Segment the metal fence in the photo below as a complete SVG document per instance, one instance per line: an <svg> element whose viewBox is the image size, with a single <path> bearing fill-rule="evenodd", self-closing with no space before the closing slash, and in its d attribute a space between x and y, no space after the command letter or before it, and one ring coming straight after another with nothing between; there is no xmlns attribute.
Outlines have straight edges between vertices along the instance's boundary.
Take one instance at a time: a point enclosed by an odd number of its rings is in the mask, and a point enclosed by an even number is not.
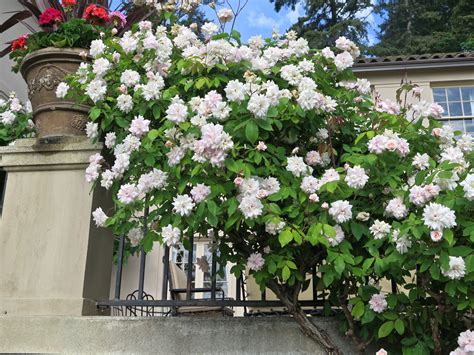
<svg viewBox="0 0 474 355"><path fill-rule="evenodd" d="M243 315L251 315L284 313L284 306L279 300L267 300L267 291L261 293L259 299L247 297L246 285L247 275L236 278L235 293L232 298L225 294L223 290L216 285L218 271L215 251L213 252L210 272L211 278L211 287L193 287L193 264L194 252L192 247L188 251L186 266L181 269L186 272L186 280L185 285L173 285L170 281L170 247L165 247L161 268L162 278L162 288L161 297L154 298L144 290L145 280L145 268L147 256L142 246L139 257L139 269L137 290L123 297L121 292L124 262L124 252L126 236L122 235L119 240L115 281L115 289L113 299L97 301L97 308L111 308L114 315L135 316L158 316L179 314L183 306L190 313L195 309L201 311L223 311L237 307L243 307ZM315 268L311 274L312 282L312 299L300 301L301 305L305 307L308 312L320 312L325 302L325 292L317 292L316 287L318 280ZM145 206L143 217L144 235L148 229L148 223L149 207ZM197 298L193 296L207 292L211 297ZM249 311L250 308L261 310L257 312ZM192 236L190 243L191 247L194 242Z"/></svg>

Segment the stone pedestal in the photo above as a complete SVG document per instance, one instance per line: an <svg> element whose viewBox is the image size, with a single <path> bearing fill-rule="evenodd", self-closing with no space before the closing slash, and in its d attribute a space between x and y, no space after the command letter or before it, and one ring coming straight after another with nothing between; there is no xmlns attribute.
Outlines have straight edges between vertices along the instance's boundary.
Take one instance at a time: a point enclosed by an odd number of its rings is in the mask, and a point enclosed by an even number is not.
<svg viewBox="0 0 474 355"><path fill-rule="evenodd" d="M113 246L113 237L107 229L96 228L92 220L91 213L99 205L106 211L111 206L110 197L102 190L91 191L91 185L84 180L84 171L88 164L89 156L101 151L101 145L94 145L84 138L65 138L49 144L40 144L34 139L20 139L12 146L0 147L0 169L7 171L7 177L3 208L0 218L0 315L93 315L98 313L93 300L109 298L109 293Z"/></svg>

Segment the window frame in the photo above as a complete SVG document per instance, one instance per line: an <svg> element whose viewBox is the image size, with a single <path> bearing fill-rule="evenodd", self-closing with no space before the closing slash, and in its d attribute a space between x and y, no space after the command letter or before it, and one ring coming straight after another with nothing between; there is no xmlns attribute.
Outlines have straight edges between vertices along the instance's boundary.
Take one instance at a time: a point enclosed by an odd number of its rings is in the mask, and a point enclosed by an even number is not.
<svg viewBox="0 0 474 355"><path fill-rule="evenodd" d="M456 84L444 85L440 83L439 84L430 86L431 92L432 100L438 104L445 104L447 109L446 114L441 117L438 120L447 124L451 122L463 122L463 134L469 134L474 135L474 100L463 100L462 89L465 88L472 88L474 91L474 83L464 84ZM462 116L457 115L451 116L450 113L449 103L460 103L461 108ZM454 89L452 88L458 89L459 93L459 101L456 100L450 101L448 95L448 89ZM440 89L444 89L444 101L435 101L435 91ZM472 103L473 109L471 109L471 115L465 115L464 103ZM468 121L472 122L473 130L469 131L466 125ZM455 129L457 127L452 127Z"/></svg>

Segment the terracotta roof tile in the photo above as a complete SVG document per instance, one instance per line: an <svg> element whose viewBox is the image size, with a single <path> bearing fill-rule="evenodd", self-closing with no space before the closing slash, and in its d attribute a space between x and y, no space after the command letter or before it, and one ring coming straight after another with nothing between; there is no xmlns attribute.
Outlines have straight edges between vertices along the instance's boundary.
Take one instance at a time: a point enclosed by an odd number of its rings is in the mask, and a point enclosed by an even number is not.
<svg viewBox="0 0 474 355"><path fill-rule="evenodd" d="M432 54L410 55L389 56L381 57L368 57L358 58L355 62L355 67L383 66L388 65L426 63L438 63L460 61L474 61L474 52L463 52L461 53L438 53Z"/></svg>

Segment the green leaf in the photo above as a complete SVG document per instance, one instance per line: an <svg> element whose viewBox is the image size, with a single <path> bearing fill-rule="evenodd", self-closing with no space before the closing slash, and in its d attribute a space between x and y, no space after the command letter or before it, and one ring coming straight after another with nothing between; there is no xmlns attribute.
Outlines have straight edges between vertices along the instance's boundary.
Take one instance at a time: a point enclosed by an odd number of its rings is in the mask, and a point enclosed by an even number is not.
<svg viewBox="0 0 474 355"><path fill-rule="evenodd" d="M160 111L160 106L156 104L153 107L153 115L154 119L158 120L160 119L161 109Z"/></svg>
<svg viewBox="0 0 474 355"><path fill-rule="evenodd" d="M208 203L207 204L208 208L211 213L212 214L216 216L218 212L218 207L216 203L214 201L210 200L206 202Z"/></svg>
<svg viewBox="0 0 474 355"><path fill-rule="evenodd" d="M323 230L324 234L331 238L335 238L336 237L336 233L335 228L327 224L324 224L323 226Z"/></svg>
<svg viewBox="0 0 474 355"><path fill-rule="evenodd" d="M334 275L331 273L325 273L323 276L323 282L326 288L327 287L334 281Z"/></svg>
<svg viewBox="0 0 474 355"><path fill-rule="evenodd" d="M147 166L152 167L153 167L155 163L155 159L153 155L148 155L145 159L144 161Z"/></svg>
<svg viewBox="0 0 474 355"><path fill-rule="evenodd" d="M198 89L200 89L206 84L207 80L206 78L202 77L198 79L195 83L195 87Z"/></svg>
<svg viewBox="0 0 474 355"><path fill-rule="evenodd" d="M148 135L147 135L149 140L152 141L154 141L159 135L159 131L156 129L151 129L153 130L149 131Z"/></svg>
<svg viewBox="0 0 474 355"><path fill-rule="evenodd" d="M452 246L454 243L454 238L452 230L448 229L444 231L444 239L448 242L449 246Z"/></svg>
<svg viewBox="0 0 474 355"><path fill-rule="evenodd" d="M378 336L379 338L383 338L389 335L392 331L394 327L394 322L392 321L387 321L379 328L378 332Z"/></svg>
<svg viewBox="0 0 474 355"><path fill-rule="evenodd" d="M335 261L334 266L335 271L340 275L341 275L345 268L345 263L342 257L340 256L338 256Z"/></svg>
<svg viewBox="0 0 474 355"><path fill-rule="evenodd" d="M252 144L255 143L258 138L259 133L259 129L257 125L253 120L249 120L246 126L245 131L245 135L246 137Z"/></svg>
<svg viewBox="0 0 474 355"><path fill-rule="evenodd" d="M283 247L289 243L293 240L293 235L290 229L286 228L279 234L279 241L282 247Z"/></svg>
<svg viewBox="0 0 474 355"><path fill-rule="evenodd" d="M306 235L306 238L304 239L308 240L314 247L318 242L318 240L321 235L322 224L318 223L319 224L313 224L309 229Z"/></svg>
<svg viewBox="0 0 474 355"><path fill-rule="evenodd" d="M353 307L352 311L352 315L356 318L361 318L363 315L365 311L365 306L363 302L361 301L360 301Z"/></svg>
<svg viewBox="0 0 474 355"><path fill-rule="evenodd" d="M357 240L360 240L363 234L363 228L361 224L357 223L352 221L350 225L352 233Z"/></svg>
<svg viewBox="0 0 474 355"><path fill-rule="evenodd" d="M375 260L373 257L372 258L366 259L363 263L362 268L364 272L364 273L368 271L367 270L371 267Z"/></svg>
<svg viewBox="0 0 474 355"><path fill-rule="evenodd" d="M394 312L387 311L383 313L384 318L387 320L394 320L398 319L398 314L397 314Z"/></svg>
<svg viewBox="0 0 474 355"><path fill-rule="evenodd" d="M398 334L403 335L403 334L405 330L405 326L403 320L401 320L400 318L396 320L394 324L395 330L396 330Z"/></svg>
<svg viewBox="0 0 474 355"><path fill-rule="evenodd" d="M452 178L453 174L452 172L448 171L443 171L438 174L438 177L444 179L448 179Z"/></svg>
<svg viewBox="0 0 474 355"><path fill-rule="evenodd" d="M100 116L101 112L100 108L97 107L93 107L90 111L89 117L94 121Z"/></svg>
<svg viewBox="0 0 474 355"><path fill-rule="evenodd" d="M287 281L291 275L291 272L289 268L287 267L289 266L284 266L282 270L282 275L283 281Z"/></svg>

